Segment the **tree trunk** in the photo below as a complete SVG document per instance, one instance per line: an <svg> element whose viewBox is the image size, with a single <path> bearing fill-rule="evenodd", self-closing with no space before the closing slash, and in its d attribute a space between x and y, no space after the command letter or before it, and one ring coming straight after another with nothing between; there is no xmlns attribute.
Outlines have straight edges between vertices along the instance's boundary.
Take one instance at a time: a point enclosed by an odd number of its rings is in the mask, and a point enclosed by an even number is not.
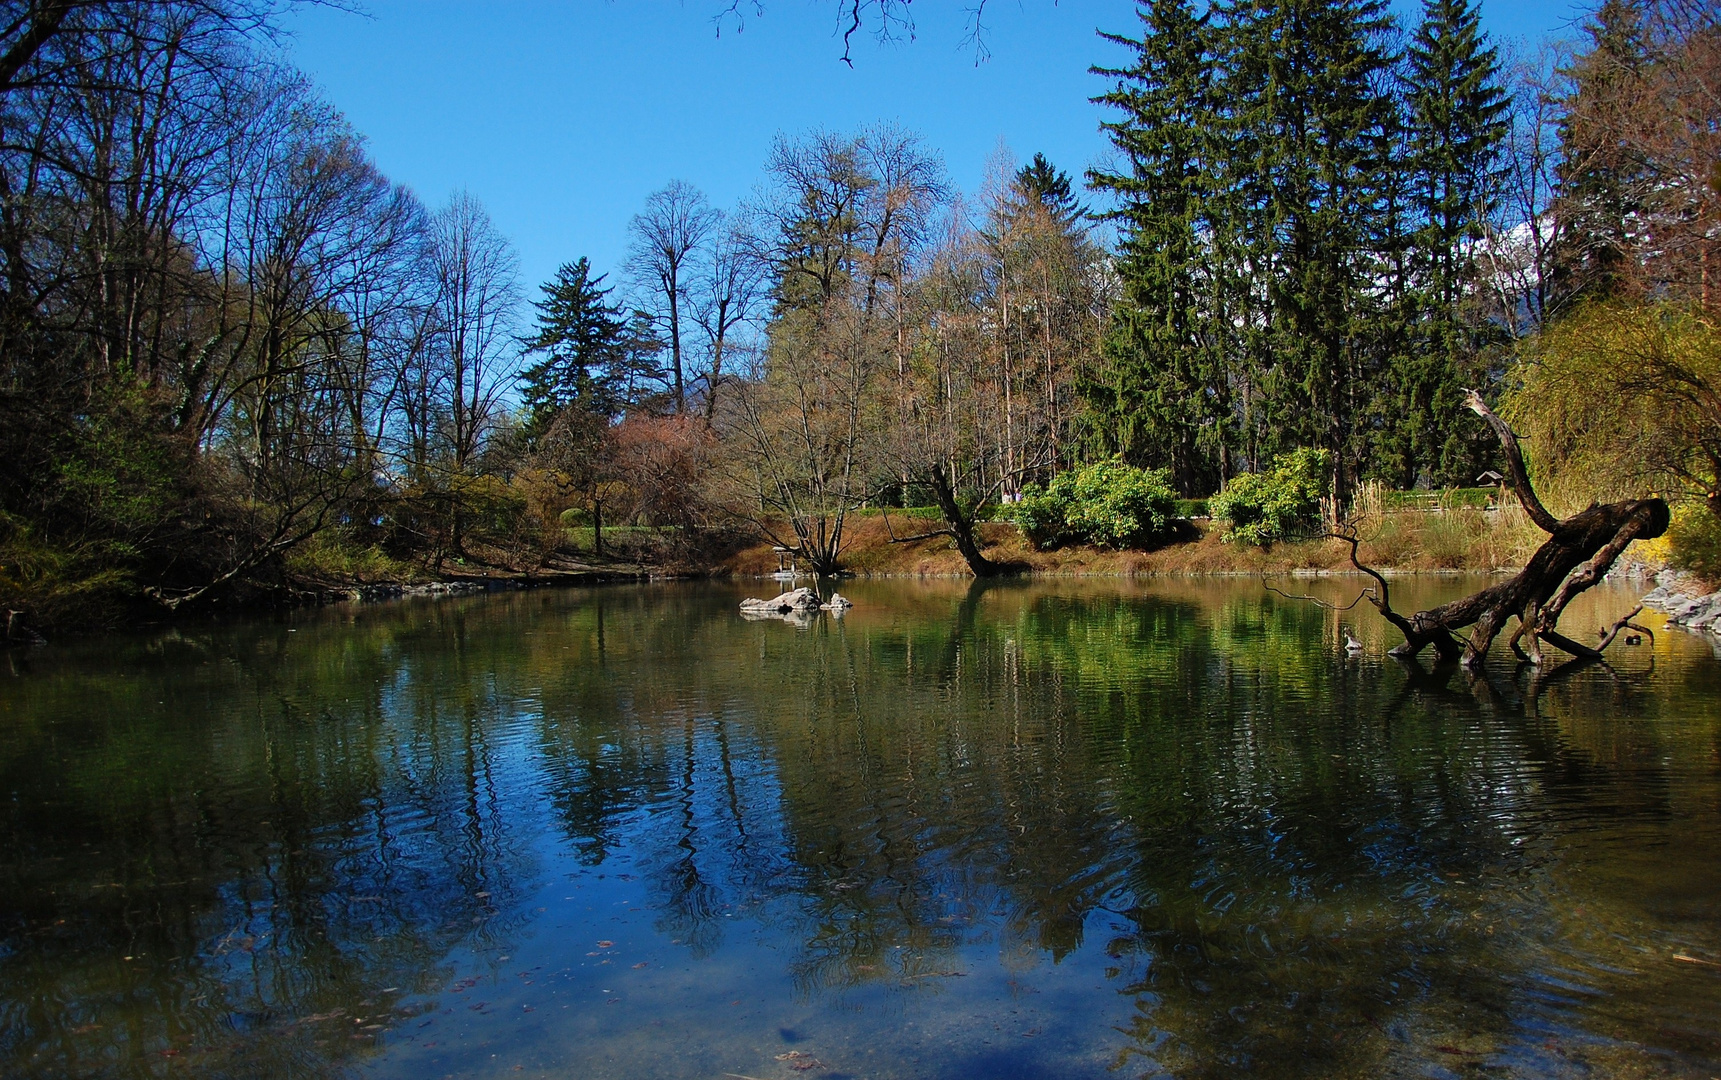
<svg viewBox="0 0 1721 1080"><path fill-rule="evenodd" d="M965 514L957 502L951 481L942 463L933 465L928 480L940 509L949 527L949 533L976 578L997 577L1004 569L985 556L975 535L975 522L972 514Z"/></svg>
<svg viewBox="0 0 1721 1080"><path fill-rule="evenodd" d="M1467 667L1478 667L1510 616L1519 621L1511 639L1512 650L1533 663L1541 663L1540 644L1546 642L1583 659L1599 659L1600 651L1567 638L1556 630L1558 619L1571 599L1599 582L1631 541L1662 536L1670 522L1670 510L1663 499L1628 500L1589 508L1562 521L1544 508L1529 481L1515 433L1471 390L1466 404L1489 424L1503 445L1510 483L1530 518L1550 536L1518 574L1506 581L1447 604L1405 616L1391 610L1388 585L1381 575L1356 561L1357 537L1347 534L1353 565L1374 577L1380 587L1370 601L1405 637L1404 643L1391 650L1392 655L1410 659L1432 644L1443 659L1461 659ZM1468 640L1461 643L1456 631L1472 626ZM1530 643L1527 655L1517 644L1526 637Z"/></svg>

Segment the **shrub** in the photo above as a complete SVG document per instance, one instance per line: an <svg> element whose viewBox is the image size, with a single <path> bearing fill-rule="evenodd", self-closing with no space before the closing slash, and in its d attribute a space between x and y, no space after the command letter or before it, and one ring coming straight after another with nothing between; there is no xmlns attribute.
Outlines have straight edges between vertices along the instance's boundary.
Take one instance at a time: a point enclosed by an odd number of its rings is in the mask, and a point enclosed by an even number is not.
<svg viewBox="0 0 1721 1080"><path fill-rule="evenodd" d="M1019 501L1009 507L1008 516L1018 527L1036 550L1047 550L1073 539L1067 524L1068 513L1073 496L1073 474L1065 473L1055 477L1043 492L1031 486L1024 491Z"/></svg>
<svg viewBox="0 0 1721 1080"><path fill-rule="evenodd" d="M1062 544L1083 542L1120 549L1146 546L1167 535L1178 506L1165 470L1142 470L1115 459L1096 463L1055 477L1043 492L1030 488L1010 510L1010 517L1036 548L1042 550Z"/></svg>
<svg viewBox="0 0 1721 1080"><path fill-rule="evenodd" d="M1262 546L1281 540L1299 531L1312 529L1319 522L1321 498L1327 493L1327 477L1331 462L1330 452L1303 447L1278 458L1266 472L1238 475L1210 503L1212 516L1226 522L1231 526L1224 538L1227 542L1239 541Z"/></svg>
<svg viewBox="0 0 1721 1080"><path fill-rule="evenodd" d="M354 583L367 584L414 581L424 576L409 564L392 558L375 545L365 543L355 537L350 529L335 527L321 532L293 548L285 557L285 568L292 577L320 583Z"/></svg>
<svg viewBox="0 0 1721 1080"><path fill-rule="evenodd" d="M1675 507L1672 521L1667 534L1667 562L1676 568L1690 572L1710 583L1721 583L1721 520L1704 505L1686 502Z"/></svg>

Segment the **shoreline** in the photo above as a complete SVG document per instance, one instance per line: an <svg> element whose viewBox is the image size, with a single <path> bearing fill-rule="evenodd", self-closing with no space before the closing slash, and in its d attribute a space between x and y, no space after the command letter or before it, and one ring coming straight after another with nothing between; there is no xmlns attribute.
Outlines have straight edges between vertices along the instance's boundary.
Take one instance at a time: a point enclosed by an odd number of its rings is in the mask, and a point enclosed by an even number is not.
<svg viewBox="0 0 1721 1080"><path fill-rule="evenodd" d="M674 581L725 580L787 584L772 577L778 560L771 544L762 542L730 551L726 557L675 564L617 558L600 564L590 555L560 555L548 566L526 572L497 565L448 567L368 580L340 580L338 575L294 575L278 587L220 599L179 613L139 606L115 617L40 629L19 618L0 628L0 647L27 647L45 641L44 632L58 639L296 609L549 588ZM1113 550L1082 546L1035 552L1014 526L990 521L979 527L988 557L1011 568L997 581L1044 581L1090 579L1346 579L1367 577L1350 565L1347 547L1327 539L1283 542L1263 548L1227 544L1208 523L1184 521L1183 538L1150 550ZM1389 579L1499 577L1518 572L1543 535L1512 524L1455 511L1449 514L1378 522L1363 547L1363 560ZM835 580L974 580L972 573L947 536L898 541L880 517L853 517L844 549L845 572ZM1675 607L1702 593L1700 584L1684 574L1675 586L1664 567L1649 560L1631 558L1610 571L1609 579L1653 582L1662 596L1678 596ZM1707 623L1712 632L1721 632L1720 619Z"/></svg>

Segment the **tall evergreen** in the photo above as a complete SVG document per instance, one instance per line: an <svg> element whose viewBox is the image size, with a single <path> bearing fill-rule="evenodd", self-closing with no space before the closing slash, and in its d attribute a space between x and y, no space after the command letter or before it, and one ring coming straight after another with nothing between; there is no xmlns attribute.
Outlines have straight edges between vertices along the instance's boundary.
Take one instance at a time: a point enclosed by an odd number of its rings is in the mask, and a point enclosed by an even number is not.
<svg viewBox="0 0 1721 1080"><path fill-rule="evenodd" d="M1122 289L1097 365L1082 376L1081 389L1089 407L1089 441L1100 454L1121 454L1134 464L1171 468L1174 484L1187 495L1211 491L1221 478L1224 434L1230 420L1229 386L1208 339L1211 330L1203 267L1210 256L1202 237L1203 214L1211 188L1212 65L1208 19L1196 15L1190 0L1151 0L1138 8L1142 37L1104 36L1135 53L1129 67L1092 69L1116 81L1112 90L1094 99L1122 115L1102 126L1128 168L1088 173L1090 187L1114 195L1121 242L1117 269Z"/></svg>
<svg viewBox="0 0 1721 1080"><path fill-rule="evenodd" d="M1487 449L1471 440L1457 401L1460 386L1487 383L1490 333L1476 302L1474 251L1488 215L1506 107L1497 54L1481 33L1474 0L1425 0L1424 16L1403 57L1394 55L1395 28L1381 0L1225 0L1203 13L1196 0L1145 0L1138 7L1142 36L1108 38L1132 52L1129 66L1095 70L1115 82L1097 101L1113 111L1105 127L1123 165L1089 173L1090 186L1110 196L1120 238L1116 267L1121 292L1097 360L1082 378L1090 450L1172 470L1180 490L1203 493L1298 446L1330 451L1333 489L1343 499L1359 477L1379 475L1407 485L1423 473L1446 484L1467 481Z"/></svg>
<svg viewBox="0 0 1721 1080"><path fill-rule="evenodd" d="M1241 240L1249 263L1261 273L1263 306L1249 343L1251 448L1257 458L1298 444L1332 451L1334 491L1343 498L1367 449L1364 423L1378 376L1378 238L1382 230L1381 191L1392 162L1383 158L1395 106L1384 84L1392 60L1383 43L1391 24L1381 0L1237 0L1225 7L1228 67L1220 91L1229 111L1221 130L1241 152L1230 163L1235 207L1225 230Z"/></svg>
<svg viewBox="0 0 1721 1080"><path fill-rule="evenodd" d="M1491 193L1499 173L1498 150L1507 130L1508 95L1502 84L1498 50L1489 44L1480 27L1479 9L1469 0L1425 0L1423 17L1406 55L1406 92L1419 213L1422 219L1418 245L1426 260L1425 276L1437 305L1448 310L1460 302L1473 277L1470 246L1481 238L1485 218L1492 208Z"/></svg>
<svg viewBox="0 0 1721 1080"><path fill-rule="evenodd" d="M1650 61L1642 0L1605 0L1584 27L1590 44L1566 72L1571 88L1565 100L1560 128L1561 162L1556 175L1555 216L1557 220L1554 304L1568 303L1580 296L1609 297L1624 288L1634 225L1644 210L1643 197L1647 169L1626 147L1621 127L1642 122L1633 115L1642 79Z"/></svg>
<svg viewBox="0 0 1721 1080"><path fill-rule="evenodd" d="M1478 383L1485 350L1499 335L1474 304L1476 280L1475 245L1481 239L1499 166L1499 149L1506 132L1507 95L1502 85L1498 54L1481 32L1478 9L1468 0L1425 0L1423 17L1405 55L1404 93L1407 131L1404 166L1416 223L1408 238L1411 310L1404 347L1395 353L1383 435L1385 475L1401 486L1409 486L1424 468L1436 484L1459 485L1471 482L1491 449L1462 417L1461 388Z"/></svg>
<svg viewBox="0 0 1721 1080"><path fill-rule="evenodd" d="M1077 231L1087 211L1075 195L1073 181L1069 174L1059 169L1042 153L1036 153L1028 164L1018 169L1015 176L1017 189L1025 196L1039 203L1062 229L1071 232Z"/></svg>
<svg viewBox="0 0 1721 1080"><path fill-rule="evenodd" d="M528 412L527 436L536 441L563 410L576 409L598 419L616 416L629 402L632 390L644 376L655 374L648 361L652 350L638 319L628 319L622 308L607 301L611 290L602 286L604 275L591 276L589 261L583 257L574 263L561 265L554 279L543 286L544 298L533 305L538 309L536 332L521 343L530 351L543 354L543 359L522 371L522 396Z"/></svg>

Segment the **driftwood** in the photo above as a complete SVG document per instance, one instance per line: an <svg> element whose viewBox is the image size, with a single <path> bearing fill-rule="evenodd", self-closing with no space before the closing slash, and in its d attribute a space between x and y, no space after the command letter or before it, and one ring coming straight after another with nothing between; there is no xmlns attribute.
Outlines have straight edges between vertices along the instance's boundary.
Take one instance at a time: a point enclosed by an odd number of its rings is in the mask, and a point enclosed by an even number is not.
<svg viewBox="0 0 1721 1080"><path fill-rule="evenodd" d="M1358 560L1358 539L1353 531L1333 535L1349 543L1352 566L1375 579L1378 587L1364 592L1375 608L1404 635L1404 642L1390 651L1392 655L1410 659L1431 645L1443 660L1461 659L1468 668L1482 664L1492 643L1511 617L1518 619L1508 644L1520 658L1541 665L1543 643L1582 659L1597 660L1622 628L1641 629L1629 623L1635 611L1602 635L1598 648L1586 645L1557 632L1558 619L1573 598L1599 583L1631 541L1662 536L1670 522L1669 506L1659 497L1593 506L1562 521L1545 509L1530 483L1516 435L1473 391L1467 391L1466 405L1485 420L1502 443L1510 484L1531 520L1550 536L1515 577L1461 599L1407 616L1392 610L1387 578Z"/></svg>

